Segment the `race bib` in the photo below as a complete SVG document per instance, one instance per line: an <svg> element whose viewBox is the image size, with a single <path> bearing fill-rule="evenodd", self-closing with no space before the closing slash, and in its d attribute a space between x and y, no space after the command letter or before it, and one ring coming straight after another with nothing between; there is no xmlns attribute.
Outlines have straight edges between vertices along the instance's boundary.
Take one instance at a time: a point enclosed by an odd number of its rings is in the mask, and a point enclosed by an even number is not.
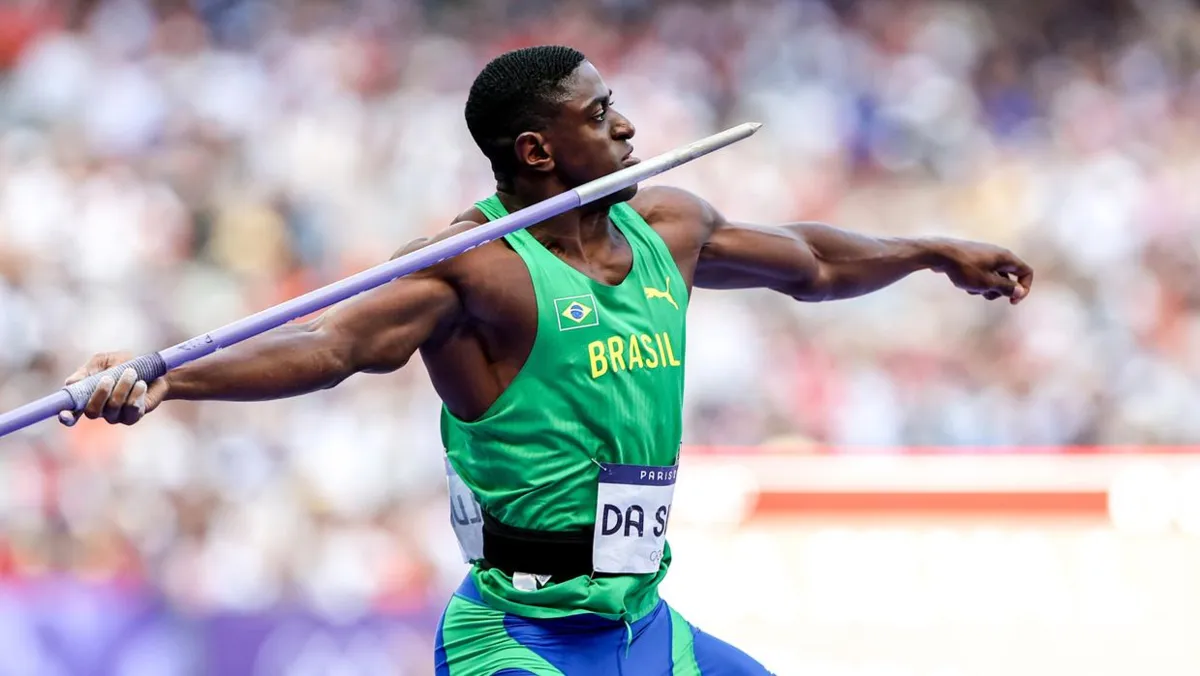
<svg viewBox="0 0 1200 676"><path fill-rule="evenodd" d="M482 510L475 496L462 479L455 471L447 458L445 462L450 503L450 513L451 523L465 563L470 563L483 558L483 539Z"/></svg>
<svg viewBox="0 0 1200 676"><path fill-rule="evenodd" d="M593 567L597 573L645 574L657 572L662 559L678 464L668 467L610 464L602 467L599 478L593 551Z"/></svg>

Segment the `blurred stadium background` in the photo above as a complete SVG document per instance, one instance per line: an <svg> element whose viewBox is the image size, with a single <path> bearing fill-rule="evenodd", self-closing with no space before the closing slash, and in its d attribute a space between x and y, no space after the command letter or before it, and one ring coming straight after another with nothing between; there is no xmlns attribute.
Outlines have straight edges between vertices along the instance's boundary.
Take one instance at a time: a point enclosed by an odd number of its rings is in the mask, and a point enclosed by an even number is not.
<svg viewBox="0 0 1200 676"><path fill-rule="evenodd" d="M1200 670L1200 216L1200 5L1182 0L874 0L693 2L508 0L119 0L88 2L10 0L0 5L0 409L49 393L94 350L161 348L383 260L410 238L434 231L494 186L461 118L469 82L489 58L511 47L550 42L577 46L597 64L640 131L635 142L643 158L746 119L768 123L756 138L657 179L699 192L732 217L750 221L822 220L875 234L941 234L984 239L1014 248L1038 271L1034 295L1018 309L966 297L932 275L919 275L869 299L808 307L760 293L696 293L690 324L686 456L673 537L677 558L663 595L701 627L747 649L779 673L825 676L1196 675ZM46 423L0 442L0 676L430 674L433 624L464 570L447 523L435 397L418 363L393 376L361 376L328 393L266 404L172 403L134 428Z"/></svg>

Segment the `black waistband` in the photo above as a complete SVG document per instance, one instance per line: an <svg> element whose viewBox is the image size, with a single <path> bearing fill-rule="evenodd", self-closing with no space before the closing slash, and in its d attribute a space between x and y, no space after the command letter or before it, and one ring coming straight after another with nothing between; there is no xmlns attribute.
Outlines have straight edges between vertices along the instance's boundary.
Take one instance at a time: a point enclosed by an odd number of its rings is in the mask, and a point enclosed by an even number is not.
<svg viewBox="0 0 1200 676"><path fill-rule="evenodd" d="M483 554L485 563L510 575L517 572L549 576L557 582L580 576L603 577L607 575L593 572L592 555L594 528L590 527L571 531L540 531L513 527L501 523L485 511L483 515Z"/></svg>

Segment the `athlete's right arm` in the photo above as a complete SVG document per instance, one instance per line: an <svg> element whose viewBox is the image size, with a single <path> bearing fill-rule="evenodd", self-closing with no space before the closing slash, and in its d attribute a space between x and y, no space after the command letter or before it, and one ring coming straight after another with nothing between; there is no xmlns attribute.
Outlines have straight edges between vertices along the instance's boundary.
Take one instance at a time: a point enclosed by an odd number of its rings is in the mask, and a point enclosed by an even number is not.
<svg viewBox="0 0 1200 676"><path fill-rule="evenodd" d="M310 321L284 325L175 369L149 385L136 380L136 373L130 368L115 382L105 378L81 412L88 418L102 418L111 423L132 424L166 399L252 401L284 398L330 388L356 373L387 373L402 367L423 344L454 324L461 310L458 294L440 266L434 266L341 302ZM121 363L134 356L125 352L96 354L67 380L67 385ZM64 424L73 424L80 416L68 413L59 416ZM398 255L421 247L424 240L406 246Z"/></svg>

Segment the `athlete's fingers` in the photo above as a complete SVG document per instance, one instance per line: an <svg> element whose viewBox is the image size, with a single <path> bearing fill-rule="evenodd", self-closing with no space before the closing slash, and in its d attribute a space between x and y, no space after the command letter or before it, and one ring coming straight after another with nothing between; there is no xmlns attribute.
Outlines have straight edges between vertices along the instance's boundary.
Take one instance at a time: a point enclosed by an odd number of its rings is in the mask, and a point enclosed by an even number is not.
<svg viewBox="0 0 1200 676"><path fill-rule="evenodd" d="M100 379L95 390L85 406L84 411L84 415L90 419L95 419L100 417L115 385L115 380L110 376L105 376Z"/></svg>
<svg viewBox="0 0 1200 676"><path fill-rule="evenodd" d="M1013 255L1013 260L1007 265L999 269L1002 273L1015 275L1017 278L1017 290L1010 296L1012 305L1017 304L1030 294L1034 277L1034 271L1028 264Z"/></svg>
<svg viewBox="0 0 1200 676"><path fill-rule="evenodd" d="M119 422L126 425L131 425L137 422L145 414L146 406L146 395L148 388L146 381L138 380L129 395L129 401L121 408L119 416Z"/></svg>
<svg viewBox="0 0 1200 676"><path fill-rule="evenodd" d="M121 374L109 398L104 407L103 414L106 421L113 424L117 423L121 419L123 409L129 401L131 393L138 380L136 370L127 367Z"/></svg>
<svg viewBox="0 0 1200 676"><path fill-rule="evenodd" d="M991 275L989 288L984 295L996 294L1011 297L1017 292L1017 283L1013 280L1003 274L998 273Z"/></svg>
<svg viewBox="0 0 1200 676"><path fill-rule="evenodd" d="M88 365L86 364L80 367L64 380L64 385L68 386L73 384L84 378L88 375Z"/></svg>
<svg viewBox="0 0 1200 676"><path fill-rule="evenodd" d="M118 364L128 361L133 356L128 353L116 352L107 352L93 355L85 364L80 367L67 378L64 385L70 385L89 376L102 372Z"/></svg>

